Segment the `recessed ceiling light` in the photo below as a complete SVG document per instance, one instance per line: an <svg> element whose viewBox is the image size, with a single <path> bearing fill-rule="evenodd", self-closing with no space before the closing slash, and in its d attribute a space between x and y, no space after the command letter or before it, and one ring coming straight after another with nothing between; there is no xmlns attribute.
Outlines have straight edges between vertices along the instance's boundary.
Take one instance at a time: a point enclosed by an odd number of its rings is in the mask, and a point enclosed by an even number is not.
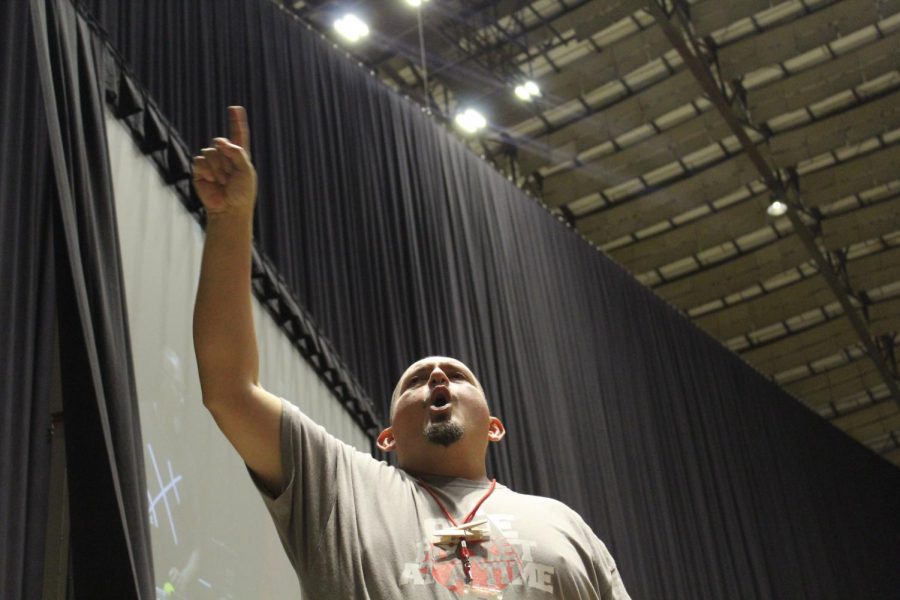
<svg viewBox="0 0 900 600"><path fill-rule="evenodd" d="M485 117L479 112L472 108L467 108L467 109L457 114L455 118L456 124L465 131L469 133L473 133L485 127L487 123Z"/></svg>
<svg viewBox="0 0 900 600"><path fill-rule="evenodd" d="M369 34L369 26L353 13L348 13L334 22L334 28L340 35L350 42L354 43L365 37Z"/></svg>
<svg viewBox="0 0 900 600"><path fill-rule="evenodd" d="M524 101L530 101L533 97L537 97L541 95L538 85L533 81L529 80L522 84L516 86L514 90L517 97Z"/></svg>
<svg viewBox="0 0 900 600"><path fill-rule="evenodd" d="M787 211L787 205L779 200L774 200L767 209L767 214L773 217L778 217L784 215Z"/></svg>

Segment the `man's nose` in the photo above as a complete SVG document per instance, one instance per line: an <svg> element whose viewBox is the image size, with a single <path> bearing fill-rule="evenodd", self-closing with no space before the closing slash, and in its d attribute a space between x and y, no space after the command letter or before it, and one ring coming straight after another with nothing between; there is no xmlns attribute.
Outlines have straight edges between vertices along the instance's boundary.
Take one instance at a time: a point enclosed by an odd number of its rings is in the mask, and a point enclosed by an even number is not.
<svg viewBox="0 0 900 600"><path fill-rule="evenodd" d="M430 373L429 383L430 387L434 387L438 385L449 385L449 380L443 370L437 367Z"/></svg>

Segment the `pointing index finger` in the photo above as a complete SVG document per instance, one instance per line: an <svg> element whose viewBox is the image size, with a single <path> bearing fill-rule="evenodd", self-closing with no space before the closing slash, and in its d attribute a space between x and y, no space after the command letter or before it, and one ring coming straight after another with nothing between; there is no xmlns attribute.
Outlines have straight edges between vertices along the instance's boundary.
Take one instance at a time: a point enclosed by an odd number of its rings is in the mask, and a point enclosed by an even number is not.
<svg viewBox="0 0 900 600"><path fill-rule="evenodd" d="M241 147L249 154L250 150L250 134L246 111L243 106L228 106L229 128L229 136L231 141L235 144Z"/></svg>

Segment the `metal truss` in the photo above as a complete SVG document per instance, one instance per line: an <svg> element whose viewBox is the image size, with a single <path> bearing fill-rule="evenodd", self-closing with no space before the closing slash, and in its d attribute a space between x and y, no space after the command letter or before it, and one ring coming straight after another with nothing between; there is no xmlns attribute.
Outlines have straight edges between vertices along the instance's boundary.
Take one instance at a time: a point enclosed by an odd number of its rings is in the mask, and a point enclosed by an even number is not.
<svg viewBox="0 0 900 600"><path fill-rule="evenodd" d="M817 231L806 224L803 215L811 213L803 204L795 182L786 181L768 164L757 145L750 139L746 128L753 128L742 102L733 101L740 96L718 75L714 46L698 42L690 21L689 6L682 0L650 0L647 7L666 37L682 58L697 82L723 118L760 175L773 198L781 199L788 206L787 215L796 233L839 302L869 357L873 361L896 403L900 406L900 385L898 385L896 369L888 365L894 361L873 336L864 318L853 304L853 295L846 278L842 278L829 255L820 248Z"/></svg>

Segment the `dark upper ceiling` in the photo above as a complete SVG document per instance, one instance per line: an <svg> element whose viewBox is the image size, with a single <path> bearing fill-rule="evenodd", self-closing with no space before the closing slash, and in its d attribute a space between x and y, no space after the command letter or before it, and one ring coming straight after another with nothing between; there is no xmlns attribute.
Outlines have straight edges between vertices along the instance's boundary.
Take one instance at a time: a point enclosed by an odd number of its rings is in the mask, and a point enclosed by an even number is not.
<svg viewBox="0 0 900 600"><path fill-rule="evenodd" d="M659 0L665 4L626 0L430 0L422 12L427 71L422 68L417 13L402 0L284 2L284 6L337 42L331 22L349 9L365 17L373 33L361 43L344 47L392 87L430 107L436 119L449 124L457 110L471 104L485 111L490 126L481 135L465 137L470 145L655 292L818 414L900 466L900 399L895 352L900 340L900 0ZM530 77L540 84L542 97L528 104L514 97L512 87ZM765 210L775 197L789 205L788 214L771 218Z"/></svg>

